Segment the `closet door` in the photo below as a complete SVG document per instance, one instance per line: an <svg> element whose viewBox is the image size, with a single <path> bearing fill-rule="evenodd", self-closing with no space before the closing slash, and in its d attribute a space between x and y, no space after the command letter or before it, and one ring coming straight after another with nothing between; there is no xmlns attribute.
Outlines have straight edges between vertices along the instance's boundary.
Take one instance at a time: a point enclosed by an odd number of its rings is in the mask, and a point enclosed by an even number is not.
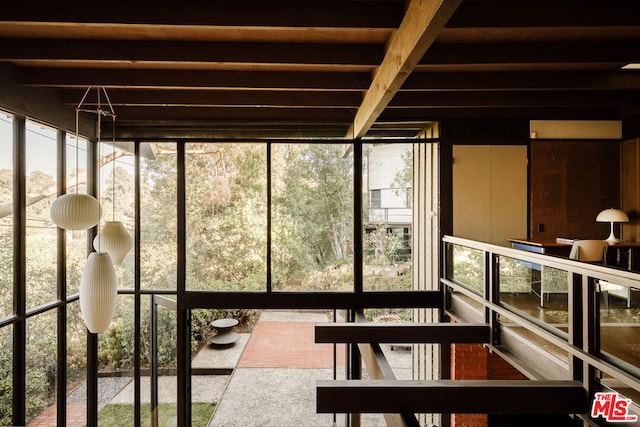
<svg viewBox="0 0 640 427"><path fill-rule="evenodd" d="M453 210L454 214L453 223L455 236L506 246L509 246L508 238L527 238L527 147L503 145L497 146L485 145L481 146L455 145L453 149Z"/></svg>

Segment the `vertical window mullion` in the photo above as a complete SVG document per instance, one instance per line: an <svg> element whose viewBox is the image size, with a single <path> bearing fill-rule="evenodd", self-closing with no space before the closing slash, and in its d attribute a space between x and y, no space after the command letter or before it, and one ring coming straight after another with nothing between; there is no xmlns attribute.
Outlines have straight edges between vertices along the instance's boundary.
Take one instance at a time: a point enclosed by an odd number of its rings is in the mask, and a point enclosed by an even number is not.
<svg viewBox="0 0 640 427"><path fill-rule="evenodd" d="M354 229L353 233L354 245L354 290L357 294L363 292L363 229L362 206L363 199L362 194L363 188L362 183L363 167L362 148L362 141L353 141L353 200L354 208L353 213Z"/></svg>
<svg viewBox="0 0 640 427"><path fill-rule="evenodd" d="M26 179L26 118L15 116L13 124L14 177L13 184L14 247L14 313L17 317L14 327L13 338L13 406L12 411L13 425L25 425L26 417L26 279Z"/></svg>
<svg viewBox="0 0 640 427"><path fill-rule="evenodd" d="M65 425L66 421L66 387L67 365L66 361L67 347L67 334L66 330L67 320L67 298L66 251L66 231L58 227L57 230L57 292L58 300L65 303L57 309L57 346L57 394L56 399L57 403L57 421L58 425ZM58 130L57 135L57 191L58 197L66 192L66 131Z"/></svg>
<svg viewBox="0 0 640 427"><path fill-rule="evenodd" d="M177 251L177 328L178 334L177 341L177 401L178 427L188 427L191 423L191 403L189 382L191 377L190 360L190 310L184 307L183 303L186 286L186 230L185 159L185 141L181 140L177 145Z"/></svg>
<svg viewBox="0 0 640 427"><path fill-rule="evenodd" d="M266 258L266 292L272 292L272 270L271 266L272 256L272 185L272 161L271 157L272 153L272 142L267 142L266 149L267 150L266 155L267 169L266 167L267 179L267 230L266 243L267 247Z"/></svg>
<svg viewBox="0 0 640 427"><path fill-rule="evenodd" d="M134 268L134 323L135 327L134 336L134 425L139 427L141 418L141 370L140 366L141 362L141 296L140 292L141 284L140 240L141 236L141 217L140 213L141 203L141 183L140 174L141 170L140 155L140 141L135 141L134 146L135 169L134 184L134 249L135 253Z"/></svg>
<svg viewBox="0 0 640 427"><path fill-rule="evenodd" d="M87 329L87 426L98 426L98 334L90 333ZM97 169L97 144L94 140L87 143L87 195L97 196L96 167ZM87 253L89 254L92 250L92 243L96 233L97 225L87 231Z"/></svg>

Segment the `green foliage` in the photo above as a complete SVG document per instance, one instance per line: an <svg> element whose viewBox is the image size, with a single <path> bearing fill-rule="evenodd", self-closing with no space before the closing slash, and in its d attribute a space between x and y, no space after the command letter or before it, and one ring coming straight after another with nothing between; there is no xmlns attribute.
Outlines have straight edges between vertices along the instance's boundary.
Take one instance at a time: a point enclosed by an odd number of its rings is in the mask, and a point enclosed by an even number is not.
<svg viewBox="0 0 640 427"><path fill-rule="evenodd" d="M12 364L13 360L11 353L7 351L0 352L0 425L12 425L12 408L13 386ZM10 348L11 345L5 337L2 344L4 349Z"/></svg>
<svg viewBox="0 0 640 427"><path fill-rule="evenodd" d="M0 206L8 203L12 203L12 191L11 191L13 183L13 170L9 169L0 169L0 188L6 189L0 193Z"/></svg>
<svg viewBox="0 0 640 427"><path fill-rule="evenodd" d="M529 293L531 289L532 275L533 271L528 263L524 263L516 259L505 257L499 257L499 268L500 274L499 278L500 284L500 292L519 293Z"/></svg>
<svg viewBox="0 0 640 427"><path fill-rule="evenodd" d="M264 289L266 285L266 152L262 144L188 144L188 151L192 153L187 159L187 286L191 289L216 289L253 290Z"/></svg>
<svg viewBox="0 0 640 427"><path fill-rule="evenodd" d="M322 271L326 266L351 258L353 253L353 220L352 216L353 196L352 192L353 164L351 156L343 156L343 146L330 144L288 145L281 144L273 147L272 168L273 172L272 270L274 275L274 289L290 289L300 283L300 277L308 276L310 272Z"/></svg>
<svg viewBox="0 0 640 427"><path fill-rule="evenodd" d="M0 227L0 314L3 317L11 313L13 309L13 253L12 249L13 241L13 236L10 226L5 227Z"/></svg>
<svg viewBox="0 0 640 427"><path fill-rule="evenodd" d="M390 322L388 323L397 322L409 322L413 321L413 309L367 309L364 313L367 321L372 322Z"/></svg>
<svg viewBox="0 0 640 427"><path fill-rule="evenodd" d="M568 272L550 267L542 267L541 278L544 288L546 292L568 292Z"/></svg>
<svg viewBox="0 0 640 427"><path fill-rule="evenodd" d="M388 232L385 226L381 226L364 235L363 250L365 257L365 263L377 265L389 265L400 261L400 250L402 246L402 238L400 234Z"/></svg>
<svg viewBox="0 0 640 427"><path fill-rule="evenodd" d="M397 188L396 193L398 193L401 189L410 191L413 186L413 152L409 147L401 156L403 167L394 174L393 180L391 184L391 188Z"/></svg>
<svg viewBox="0 0 640 427"><path fill-rule="evenodd" d="M45 410L48 406L54 402L52 394L55 382L51 383L45 370L31 367L27 372L26 409L26 419L31 420L33 419Z"/></svg>
<svg viewBox="0 0 640 427"><path fill-rule="evenodd" d="M453 251L453 255L454 259L453 264L454 265L453 278L456 282L463 284L481 294L484 292L484 252L480 250L459 246L454 246Z"/></svg>
<svg viewBox="0 0 640 427"><path fill-rule="evenodd" d="M108 330L99 335L99 346L98 359L101 366L107 366L113 369L117 369L127 367L132 367L133 357L133 322L125 322L123 318L119 318L114 320Z"/></svg>
<svg viewBox="0 0 640 427"><path fill-rule="evenodd" d="M134 405L130 404L107 404L98 414L98 425L102 427L119 427L127 425L133 425L134 421ZM215 409L216 404L201 402L194 402L191 409L192 421L191 427L206 427ZM158 406L158 424L160 427L176 425L177 409L176 404L166 403L160 403ZM151 405L147 403L141 405L141 427L147 427L151 426Z"/></svg>
<svg viewBox="0 0 640 427"><path fill-rule="evenodd" d="M237 309L200 309L191 311L191 335L192 351L194 352L206 342L212 331L211 322L217 319L232 318L238 321L238 326L247 326L256 318L257 314L255 310Z"/></svg>
<svg viewBox="0 0 640 427"><path fill-rule="evenodd" d="M129 370L134 368L134 327L133 316L124 310L119 310L124 315L114 320L108 330L99 335L99 350L98 357L100 365L103 370ZM157 351L155 355L159 367L175 367L177 362L177 323L176 312L170 309L159 307L157 311ZM196 351L207 339L212 330L210 324L214 320L220 318L233 318L238 320L240 326L247 325L256 315L255 311L242 309L228 310L191 310L191 335L192 351ZM150 366L151 355L150 350L151 335L149 322L143 321L141 327L141 366L146 367ZM149 319L149 313L148 308L142 312L143 319Z"/></svg>

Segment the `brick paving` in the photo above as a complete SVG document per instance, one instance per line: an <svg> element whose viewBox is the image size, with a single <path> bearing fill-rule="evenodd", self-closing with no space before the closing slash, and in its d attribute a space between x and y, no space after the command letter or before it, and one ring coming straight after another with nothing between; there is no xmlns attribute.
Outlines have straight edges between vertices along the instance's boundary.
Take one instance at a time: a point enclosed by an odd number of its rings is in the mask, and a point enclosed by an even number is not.
<svg viewBox="0 0 640 427"><path fill-rule="evenodd" d="M241 358L238 363L238 368L313 368L317 369L333 367L333 344L315 344L314 339L314 322L282 322L260 321L255 326ZM345 350L344 345L337 345L337 366L344 366L344 356Z"/></svg>
<svg viewBox="0 0 640 427"><path fill-rule="evenodd" d="M66 410L67 414L66 419L66 426L71 427L83 427L86 423L86 409L85 405L72 404L74 405L67 405ZM55 427L57 419L57 405L52 405L39 415L33 420L26 425L29 427Z"/></svg>

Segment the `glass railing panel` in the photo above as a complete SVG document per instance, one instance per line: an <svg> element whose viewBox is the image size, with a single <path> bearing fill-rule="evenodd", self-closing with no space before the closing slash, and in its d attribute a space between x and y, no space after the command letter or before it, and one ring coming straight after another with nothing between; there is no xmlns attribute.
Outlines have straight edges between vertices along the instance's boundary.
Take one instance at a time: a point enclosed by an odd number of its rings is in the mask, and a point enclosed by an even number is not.
<svg viewBox="0 0 640 427"><path fill-rule="evenodd" d="M110 327L98 336L98 362L99 368L98 377L98 425L102 426L113 425L134 426L134 402L135 396L134 373L134 355L136 332L134 314L135 299L133 295L118 295L116 312ZM141 368L145 370L148 357L148 347L141 347ZM139 331L141 342L148 334L148 328L144 327ZM142 325L149 325L148 321L143 311ZM144 299L141 306L145 312L149 304ZM148 395L141 397L143 404L148 402Z"/></svg>
<svg viewBox="0 0 640 427"><path fill-rule="evenodd" d="M530 318L543 323L563 333L568 332L568 272L546 266L508 257L503 256L499 258L499 300L501 304Z"/></svg>
<svg viewBox="0 0 640 427"><path fill-rule="evenodd" d="M623 365L629 365L633 369L640 369L640 288L624 286L601 280L596 287L599 304L599 317L600 347L601 353L621 361Z"/></svg>
<svg viewBox="0 0 640 427"><path fill-rule="evenodd" d="M453 267L448 278L449 279L466 287L481 295L484 294L484 278L485 274L484 269L485 262L484 251L463 246L457 245L450 245Z"/></svg>
<svg viewBox="0 0 640 427"><path fill-rule="evenodd" d="M637 390L625 384L621 381L607 374L603 373L601 383L603 387L602 392L615 394L610 396L611 400L615 399L616 407L618 410L617 414L620 418L635 417L640 421L640 405L637 403L640 402L640 391ZM604 419L608 413L606 404L601 406L602 410L598 415ZM633 425L637 425L637 422L626 423L622 420L617 420L615 423L622 426ZM626 415L624 413L626 409Z"/></svg>
<svg viewBox="0 0 640 427"><path fill-rule="evenodd" d="M87 331L80 312L80 302L77 300L67 305L66 337L67 341L66 352L66 388L67 392L66 403L66 417L67 425L77 425L78 422L86 422L87 388L86 384L87 366Z"/></svg>

